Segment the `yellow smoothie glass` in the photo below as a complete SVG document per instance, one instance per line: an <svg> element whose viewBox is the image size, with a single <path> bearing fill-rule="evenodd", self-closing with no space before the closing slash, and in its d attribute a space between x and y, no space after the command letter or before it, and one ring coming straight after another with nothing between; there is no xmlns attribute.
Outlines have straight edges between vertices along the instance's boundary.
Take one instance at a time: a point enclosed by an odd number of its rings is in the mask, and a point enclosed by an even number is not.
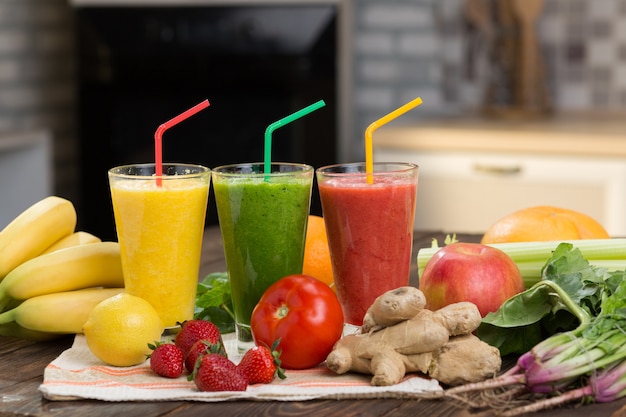
<svg viewBox="0 0 626 417"><path fill-rule="evenodd" d="M166 328L175 327L179 323L193 318L199 271L201 250L211 175L210 169L199 165L164 163L160 185L155 179L155 164L141 164L121 166L110 169L108 174L117 234L120 245L122 265L126 292L144 298L153 305L161 317Z"/></svg>

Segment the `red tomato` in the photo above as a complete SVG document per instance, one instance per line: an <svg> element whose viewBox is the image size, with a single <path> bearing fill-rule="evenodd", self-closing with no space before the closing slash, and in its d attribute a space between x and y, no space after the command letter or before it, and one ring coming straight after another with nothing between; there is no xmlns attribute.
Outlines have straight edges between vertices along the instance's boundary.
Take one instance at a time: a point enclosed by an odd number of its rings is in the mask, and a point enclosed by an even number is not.
<svg viewBox="0 0 626 417"><path fill-rule="evenodd" d="M281 367L288 369L306 369L317 365L324 361L335 343L341 337L343 330L343 314L338 299L330 287L318 279L304 275L289 275L279 280L268 288L253 311L251 319L251 329L255 343L271 346L276 340L280 340L277 350L281 351Z"/></svg>

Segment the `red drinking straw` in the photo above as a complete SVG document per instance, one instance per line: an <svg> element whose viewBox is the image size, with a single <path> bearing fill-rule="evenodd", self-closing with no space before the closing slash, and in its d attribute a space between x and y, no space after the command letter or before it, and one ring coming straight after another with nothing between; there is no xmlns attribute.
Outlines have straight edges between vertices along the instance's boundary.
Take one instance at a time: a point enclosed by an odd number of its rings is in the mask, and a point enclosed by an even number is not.
<svg viewBox="0 0 626 417"><path fill-rule="evenodd" d="M188 118L202 110L210 105L209 101L206 98L205 100L168 121L160 125L157 129L155 133L155 170L157 186L162 186L162 136L165 131L171 127Z"/></svg>

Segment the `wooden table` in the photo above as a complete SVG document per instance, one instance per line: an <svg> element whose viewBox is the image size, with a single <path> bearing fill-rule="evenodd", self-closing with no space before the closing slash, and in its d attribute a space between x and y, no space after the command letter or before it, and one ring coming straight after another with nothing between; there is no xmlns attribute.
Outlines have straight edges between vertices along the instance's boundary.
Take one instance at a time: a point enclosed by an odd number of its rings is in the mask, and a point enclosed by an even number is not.
<svg viewBox="0 0 626 417"><path fill-rule="evenodd" d="M332 417L393 415L397 416L466 417L475 415L453 403L440 400L315 400L299 402L258 402L246 401L211 403L189 402L122 402L114 403L88 400L72 401L49 401L44 399L37 389L43 380L43 373L45 366L71 345L73 338L69 337L45 343L35 343L17 339L0 337L0 416L96 416L101 417L204 416L294 416L299 415ZM616 417L626 416L626 399L606 404L572 405L559 409L537 413L532 416L593 417ZM216 227L211 227L206 231L201 276L214 272L224 271L225 267L219 231ZM415 236L414 254L421 247L430 246L431 238L436 237L441 243L445 236L438 233L419 232ZM459 240L476 241L478 236L460 235ZM412 276L416 281L415 264ZM482 417L493 413L480 413Z"/></svg>

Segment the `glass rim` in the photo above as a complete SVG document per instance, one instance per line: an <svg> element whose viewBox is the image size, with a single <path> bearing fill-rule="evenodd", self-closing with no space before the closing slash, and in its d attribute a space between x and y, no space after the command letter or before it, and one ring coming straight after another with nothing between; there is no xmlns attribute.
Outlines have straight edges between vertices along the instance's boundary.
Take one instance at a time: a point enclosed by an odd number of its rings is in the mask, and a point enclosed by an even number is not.
<svg viewBox="0 0 626 417"><path fill-rule="evenodd" d="M170 162L162 163L163 170L163 174L161 177L165 179L173 178L177 179L195 177L211 174L211 169L205 166L197 164ZM116 166L108 170L109 175L121 178L140 179L154 179L156 176L155 172L156 168L156 163L138 163L134 164L128 164ZM175 174L167 174L165 170L169 167L189 168L195 172ZM133 168L138 169L138 174L127 173ZM142 171L147 170L152 169L152 173L143 174Z"/></svg>
<svg viewBox="0 0 626 417"><path fill-rule="evenodd" d="M271 168L270 173L264 173L264 162L250 162L248 163L239 163L222 165L212 168L212 174L228 176L243 176L243 175L251 177L256 176L274 176L315 173L315 169L313 166L303 163L277 162L270 163ZM294 168L296 169L285 171L272 171L276 167L287 167ZM252 167L261 168L256 172ZM247 170L240 170L243 168L247 168Z"/></svg>
<svg viewBox="0 0 626 417"><path fill-rule="evenodd" d="M355 162L353 163L342 163L323 166L317 169L316 173L323 175L351 175L358 176L367 174L365 167L366 167L366 162ZM373 162L373 175L381 175L393 173L398 174L407 173L418 170L419 166L416 164L408 162L381 162ZM382 167L396 167L391 169L376 170Z"/></svg>

